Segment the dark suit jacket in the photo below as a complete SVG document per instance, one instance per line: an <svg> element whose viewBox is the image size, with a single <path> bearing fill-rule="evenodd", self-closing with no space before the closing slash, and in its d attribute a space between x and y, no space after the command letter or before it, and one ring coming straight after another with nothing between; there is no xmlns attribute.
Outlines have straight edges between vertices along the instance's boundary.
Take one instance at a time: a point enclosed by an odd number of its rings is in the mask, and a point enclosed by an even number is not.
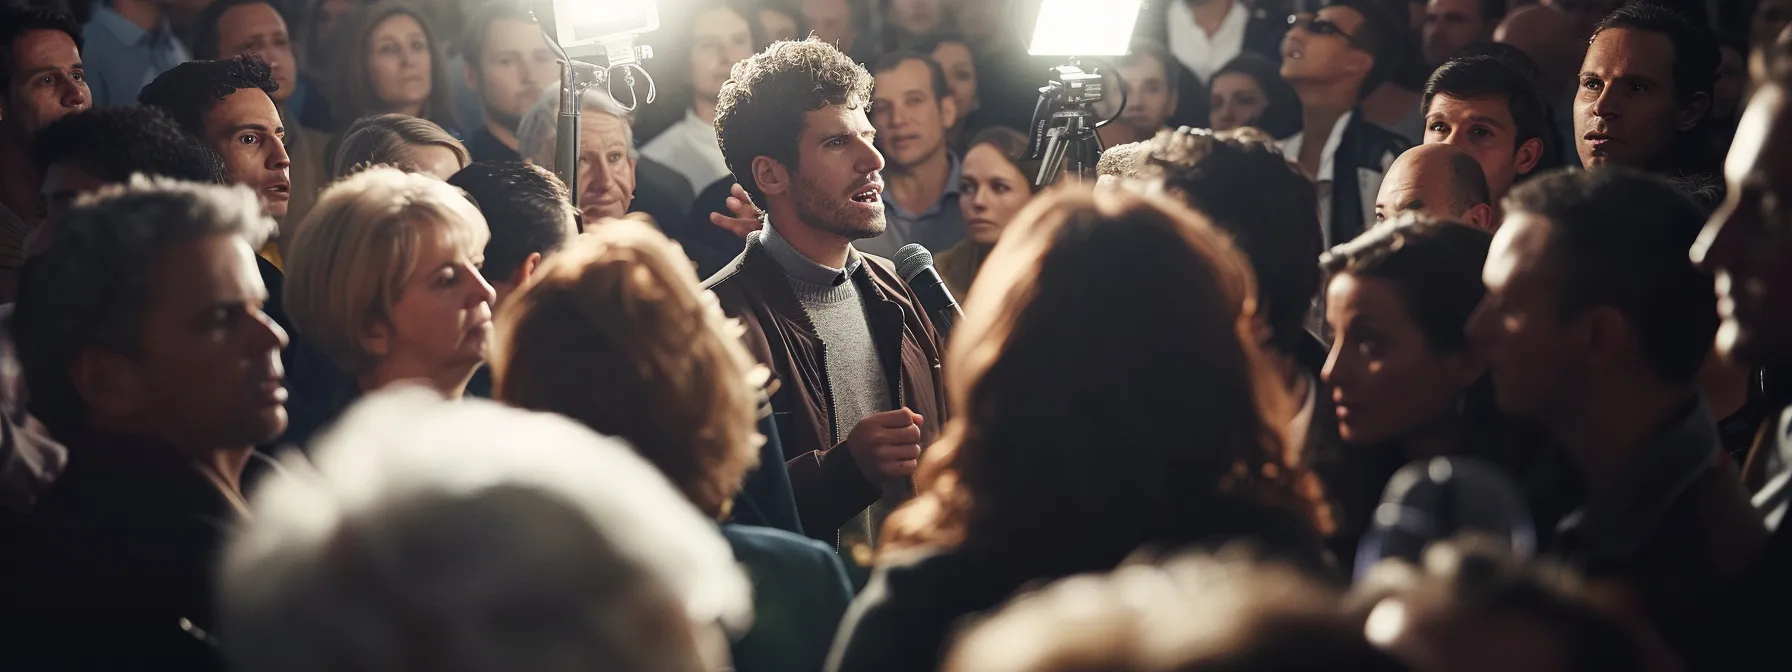
<svg viewBox="0 0 1792 672"><path fill-rule="evenodd" d="M65 438L71 452L70 467L34 510L4 579L6 593L0 604L6 620L0 626L0 656L0 669L37 669L75 667L86 669L222 669L217 652L181 628L182 618L214 634L212 573L229 527L239 519L239 509L190 462L158 441L76 432Z"/></svg>
<svg viewBox="0 0 1792 672"><path fill-rule="evenodd" d="M721 532L751 580L754 593L754 619L752 628L732 647L733 663L740 672L819 672L835 632L852 598L851 589L839 558L827 545L786 531L746 525L724 524Z"/></svg>

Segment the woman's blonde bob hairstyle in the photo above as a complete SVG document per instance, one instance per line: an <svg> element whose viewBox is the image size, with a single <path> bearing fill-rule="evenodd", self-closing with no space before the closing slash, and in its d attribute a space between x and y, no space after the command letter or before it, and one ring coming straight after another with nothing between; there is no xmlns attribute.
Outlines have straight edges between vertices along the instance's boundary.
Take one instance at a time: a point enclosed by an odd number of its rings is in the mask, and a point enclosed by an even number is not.
<svg viewBox="0 0 1792 672"><path fill-rule="evenodd" d="M368 350L363 340L371 325L389 321L391 310L415 271L420 248L427 236L445 235L455 248L482 250L491 235L482 214L461 191L431 176L407 173L393 167L377 166L340 180L324 190L314 208L299 226L286 257L284 303L295 329L352 377L371 371L383 355Z"/></svg>
<svg viewBox="0 0 1792 672"><path fill-rule="evenodd" d="M648 224L631 220L606 220L553 255L502 307L496 321L496 344L492 357L496 398L520 408L552 412L571 417L601 433L623 438L659 469L705 514L723 519L748 470L756 464L763 439L756 428L759 393L767 377L742 345L743 326L725 317L716 298L698 284L690 262L676 245Z"/></svg>

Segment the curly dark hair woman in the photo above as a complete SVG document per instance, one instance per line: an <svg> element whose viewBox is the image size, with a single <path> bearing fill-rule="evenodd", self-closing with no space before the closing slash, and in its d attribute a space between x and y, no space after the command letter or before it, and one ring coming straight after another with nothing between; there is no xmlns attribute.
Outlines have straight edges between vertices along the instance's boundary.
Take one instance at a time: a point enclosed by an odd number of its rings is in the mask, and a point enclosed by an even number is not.
<svg viewBox="0 0 1792 672"><path fill-rule="evenodd" d="M1023 585L1076 573L1110 569L1141 546L1180 548L1249 540L1291 561L1319 564L1319 532L1330 525L1316 478L1288 464L1282 449L1291 406L1250 332L1254 286L1245 262L1205 218L1170 200L1122 192L1068 189L1043 195L1018 214L991 254L966 304L972 308L953 336L946 362L953 418L923 460L915 481L920 495L893 515L884 531L885 555L837 641L830 669L934 669L960 617L992 609Z"/></svg>

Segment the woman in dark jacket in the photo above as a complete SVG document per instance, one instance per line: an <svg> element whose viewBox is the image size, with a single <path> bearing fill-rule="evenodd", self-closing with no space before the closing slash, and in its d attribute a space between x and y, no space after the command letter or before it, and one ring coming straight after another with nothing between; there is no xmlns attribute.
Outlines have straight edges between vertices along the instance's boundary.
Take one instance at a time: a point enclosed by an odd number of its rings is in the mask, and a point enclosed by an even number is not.
<svg viewBox="0 0 1792 672"><path fill-rule="evenodd" d="M506 304L498 319L497 345L492 359L497 399L519 407L563 414L607 435L625 439L704 512L720 522L728 520L746 473L761 461L758 400L765 376L741 343L739 325L724 318L718 304L701 290L682 252L649 224L609 219L552 256ZM786 530L728 523L721 530L754 585L755 624L732 648L735 668L745 672L813 672L820 669L833 634L852 595L842 564L831 547ZM775 455L764 467L783 473L783 464Z"/></svg>
<svg viewBox="0 0 1792 672"><path fill-rule="evenodd" d="M1292 407L1256 346L1251 331L1252 282L1243 260L1202 217L1171 201L1122 192L1071 189L1038 198L1016 217L988 260L966 304L972 308L956 331L946 360L953 416L916 473L919 495L893 515L884 529L885 552L868 587L849 612L829 659L830 670L934 670L963 618L994 608L1021 587L1077 573L1111 569L1139 547L1173 548L1252 539L1274 554L1309 565L1320 564L1318 532L1327 523L1316 479L1286 463L1283 432Z"/></svg>

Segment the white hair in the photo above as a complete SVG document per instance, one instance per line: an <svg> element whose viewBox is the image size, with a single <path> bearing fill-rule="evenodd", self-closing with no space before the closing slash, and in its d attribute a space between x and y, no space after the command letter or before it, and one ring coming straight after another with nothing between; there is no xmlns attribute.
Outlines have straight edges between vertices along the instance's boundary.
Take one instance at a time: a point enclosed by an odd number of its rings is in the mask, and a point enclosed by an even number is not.
<svg viewBox="0 0 1792 672"><path fill-rule="evenodd" d="M233 668L266 672L574 670L700 670L695 634L716 624L738 633L751 621L750 586L717 528L630 447L559 416L518 410L483 400L447 401L430 391L400 386L368 396L315 444L311 462L294 452L252 499L253 521L227 545L220 576L220 639Z"/></svg>
<svg viewBox="0 0 1792 672"><path fill-rule="evenodd" d="M554 88L547 91L522 117L517 130L518 152L524 159L549 170L555 170L555 149L559 111L559 90ZM581 98L581 115L600 114L612 116L621 121L631 156L639 156L635 146L631 114L609 95L596 89L586 89Z"/></svg>

